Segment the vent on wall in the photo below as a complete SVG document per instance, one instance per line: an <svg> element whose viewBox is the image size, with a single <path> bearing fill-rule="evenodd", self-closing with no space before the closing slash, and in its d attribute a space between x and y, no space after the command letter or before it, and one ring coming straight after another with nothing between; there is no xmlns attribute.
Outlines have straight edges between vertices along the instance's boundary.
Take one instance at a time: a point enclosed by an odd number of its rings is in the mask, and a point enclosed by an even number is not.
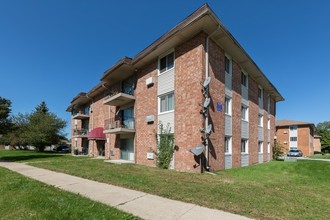
<svg viewBox="0 0 330 220"><path fill-rule="evenodd" d="M286 141L284 141L284 144L288 144L288 142Z"/></svg>
<svg viewBox="0 0 330 220"><path fill-rule="evenodd" d="M150 77L146 79L146 85L149 86L153 85L154 83L154 78L152 77Z"/></svg>
<svg viewBox="0 0 330 220"><path fill-rule="evenodd" d="M284 130L284 134L287 134L289 132L285 131Z"/></svg>

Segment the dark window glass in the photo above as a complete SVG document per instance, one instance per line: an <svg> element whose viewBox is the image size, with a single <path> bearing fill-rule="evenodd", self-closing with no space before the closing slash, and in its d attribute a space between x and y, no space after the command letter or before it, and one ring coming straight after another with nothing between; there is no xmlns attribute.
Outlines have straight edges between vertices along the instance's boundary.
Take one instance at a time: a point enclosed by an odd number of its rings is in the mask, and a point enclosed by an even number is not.
<svg viewBox="0 0 330 220"><path fill-rule="evenodd" d="M174 64L174 53L170 53L172 54L167 55L167 69L169 69L173 68Z"/></svg>
<svg viewBox="0 0 330 220"><path fill-rule="evenodd" d="M166 71L166 57L164 57L160 59L160 72L162 72Z"/></svg>

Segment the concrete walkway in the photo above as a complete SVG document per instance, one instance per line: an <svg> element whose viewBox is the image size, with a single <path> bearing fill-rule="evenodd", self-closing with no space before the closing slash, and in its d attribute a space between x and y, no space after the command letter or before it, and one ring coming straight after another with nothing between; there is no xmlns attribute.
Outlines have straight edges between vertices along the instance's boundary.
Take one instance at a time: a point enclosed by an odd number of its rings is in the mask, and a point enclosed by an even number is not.
<svg viewBox="0 0 330 220"><path fill-rule="evenodd" d="M28 177L64 190L79 194L91 199L111 206L126 212L140 217L144 219L171 220L175 219L180 220L192 220L196 219L205 220L220 220L247 220L248 218L218 210L202 207L197 205L168 199L141 192L123 188L82 178L35 167L20 163L8 162L0 162L0 166L4 167Z"/></svg>

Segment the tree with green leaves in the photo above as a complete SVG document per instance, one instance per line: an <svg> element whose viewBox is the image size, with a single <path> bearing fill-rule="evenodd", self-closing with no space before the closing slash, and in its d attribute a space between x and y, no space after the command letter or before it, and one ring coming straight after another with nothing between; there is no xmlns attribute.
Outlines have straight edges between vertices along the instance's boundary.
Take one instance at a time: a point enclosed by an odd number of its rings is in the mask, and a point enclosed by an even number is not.
<svg viewBox="0 0 330 220"><path fill-rule="evenodd" d="M66 126L66 122L53 113L49 112L48 107L44 101L34 109L36 110L29 115L28 116L28 124L25 132L25 136L28 144L34 146L38 151L43 151L45 147L53 144L57 144L60 140L60 137L64 135L61 133L62 129Z"/></svg>
<svg viewBox="0 0 330 220"><path fill-rule="evenodd" d="M23 146L30 145L36 147L36 150L43 151L45 147L53 144L57 144L63 136L62 129L66 126L66 122L53 113L49 112L49 109L44 101L39 104L32 113L28 114L19 114L13 117L13 126L12 131L5 135L2 140L5 144L9 144L13 146Z"/></svg>
<svg viewBox="0 0 330 220"><path fill-rule="evenodd" d="M0 96L0 135L1 135L5 134L10 131L12 124L10 119L11 107L11 101L8 99L4 98Z"/></svg>
<svg viewBox="0 0 330 220"><path fill-rule="evenodd" d="M330 121L324 121L326 122L318 123L317 128L317 132L321 137L321 147L323 152L326 149L330 150Z"/></svg>

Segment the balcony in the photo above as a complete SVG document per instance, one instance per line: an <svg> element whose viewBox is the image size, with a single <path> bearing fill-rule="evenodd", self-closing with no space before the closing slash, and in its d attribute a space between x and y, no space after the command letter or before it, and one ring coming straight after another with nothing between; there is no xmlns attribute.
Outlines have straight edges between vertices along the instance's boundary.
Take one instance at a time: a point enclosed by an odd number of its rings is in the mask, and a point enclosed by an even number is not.
<svg viewBox="0 0 330 220"><path fill-rule="evenodd" d="M88 129L74 129L73 132L73 137L75 138L79 138L79 137L81 138L86 137L87 139L88 135Z"/></svg>
<svg viewBox="0 0 330 220"><path fill-rule="evenodd" d="M119 92L121 93L113 94L109 95L104 98L103 104L113 106L122 106L135 101L135 96L132 95L124 92Z"/></svg>
<svg viewBox="0 0 330 220"><path fill-rule="evenodd" d="M87 119L90 117L89 115L81 112L75 112L74 114L73 112L72 119L78 119L82 120Z"/></svg>
<svg viewBox="0 0 330 220"><path fill-rule="evenodd" d="M105 120L105 128L104 133L111 134L130 134L135 133L134 121L134 117L125 117L123 118L119 117L115 117L117 118L112 118Z"/></svg>

